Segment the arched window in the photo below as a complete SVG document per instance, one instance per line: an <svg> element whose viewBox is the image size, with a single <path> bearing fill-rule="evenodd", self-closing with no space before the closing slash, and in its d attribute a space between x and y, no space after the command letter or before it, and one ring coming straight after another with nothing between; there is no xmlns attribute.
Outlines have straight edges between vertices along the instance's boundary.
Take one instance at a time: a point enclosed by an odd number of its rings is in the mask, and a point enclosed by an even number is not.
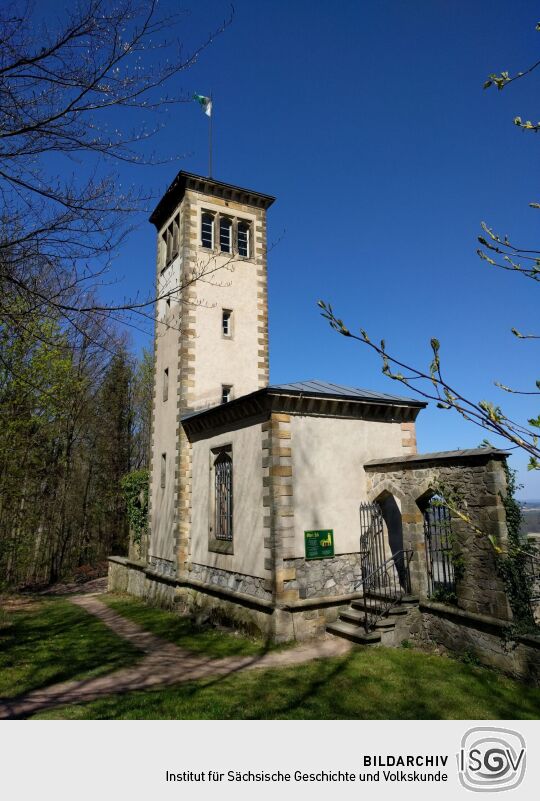
<svg viewBox="0 0 540 801"><path fill-rule="evenodd" d="M239 220L237 228L237 236L238 254L243 257L249 257L250 253L250 224Z"/></svg>
<svg viewBox="0 0 540 801"><path fill-rule="evenodd" d="M228 218L224 217L220 217L220 248L221 252L230 253L232 249L232 221Z"/></svg>
<svg viewBox="0 0 540 801"><path fill-rule="evenodd" d="M214 463L215 510L214 529L214 537L219 540L232 542L233 537L233 495L232 472L232 457L230 453L224 451L219 454Z"/></svg>
<svg viewBox="0 0 540 801"><path fill-rule="evenodd" d="M206 248L213 249L214 245L214 216L206 212L201 215L201 245Z"/></svg>

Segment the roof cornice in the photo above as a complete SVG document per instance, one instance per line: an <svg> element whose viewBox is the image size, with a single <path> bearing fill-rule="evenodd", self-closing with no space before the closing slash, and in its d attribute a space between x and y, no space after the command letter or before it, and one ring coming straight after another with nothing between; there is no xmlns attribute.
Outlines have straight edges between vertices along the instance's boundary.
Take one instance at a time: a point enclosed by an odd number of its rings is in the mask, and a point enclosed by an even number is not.
<svg viewBox="0 0 540 801"><path fill-rule="evenodd" d="M149 218L150 222L159 230L182 200L186 190L196 191L211 196L242 203L261 208L268 209L276 199L272 196L217 180L212 178L201 176L184 171L180 171L168 188Z"/></svg>
<svg viewBox="0 0 540 801"><path fill-rule="evenodd" d="M331 395L325 396L313 394L286 392L267 387L248 395L242 396L224 404L206 409L191 412L182 417L181 422L188 436L233 425L259 417L269 416L273 411L295 415L371 420L387 422L413 422L425 404L414 401L409 402L365 399Z"/></svg>

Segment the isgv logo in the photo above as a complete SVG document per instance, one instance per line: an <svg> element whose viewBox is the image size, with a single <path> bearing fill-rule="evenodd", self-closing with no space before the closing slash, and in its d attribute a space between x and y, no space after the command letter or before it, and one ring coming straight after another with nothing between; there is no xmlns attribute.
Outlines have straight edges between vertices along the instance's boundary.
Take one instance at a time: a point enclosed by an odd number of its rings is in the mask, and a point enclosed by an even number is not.
<svg viewBox="0 0 540 801"><path fill-rule="evenodd" d="M526 745L522 734L512 730L492 727L476 727L468 730L462 738L460 751L457 756L459 778L462 785L468 790L480 792L494 792L510 790L518 786L523 779L526 767Z"/></svg>

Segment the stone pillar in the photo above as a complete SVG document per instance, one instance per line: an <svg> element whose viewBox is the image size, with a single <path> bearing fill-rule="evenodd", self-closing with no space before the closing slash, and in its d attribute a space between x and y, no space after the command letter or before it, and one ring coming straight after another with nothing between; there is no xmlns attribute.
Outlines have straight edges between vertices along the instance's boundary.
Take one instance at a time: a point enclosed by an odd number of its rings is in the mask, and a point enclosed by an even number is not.
<svg viewBox="0 0 540 801"><path fill-rule="evenodd" d="M428 592L428 580L427 575L425 541L423 516L414 499L407 495L405 500L402 504L402 517L404 549L414 551L410 566L411 593L413 596L426 597Z"/></svg>
<svg viewBox="0 0 540 801"><path fill-rule="evenodd" d="M175 480L176 487L175 502L176 506L175 529L175 548L177 576L185 575L189 570L190 557L192 465L191 460L191 444L181 424L181 417L194 407L195 376L196 306L197 298L196 285L190 284L182 292L178 339L178 380ZM184 212L182 218L183 230L182 234L183 250L184 278L197 268L197 262L192 250L198 236L198 223L197 208L188 194L184 200Z"/></svg>
<svg viewBox="0 0 540 801"><path fill-rule="evenodd" d="M294 535L293 479L290 414L272 413L269 420L262 424L263 436L263 475L264 491L263 502L266 513L264 520L266 535L264 543L265 547L265 568L269 571L272 595L276 607L273 636L277 641L291 639L293 635L291 615L280 610L285 604L299 599L299 590L285 590L285 582L296 579L296 568L286 566L285 559L291 553Z"/></svg>
<svg viewBox="0 0 540 801"><path fill-rule="evenodd" d="M268 296L267 273L267 243L266 216L264 212L258 210L257 217L257 225L256 250L255 255L257 267L257 325L258 359L258 388L266 387L269 382L269 351L268 328Z"/></svg>
<svg viewBox="0 0 540 801"><path fill-rule="evenodd" d="M460 470L458 485L467 503L467 511L474 526L483 533L477 533L464 521L453 516L452 525L457 546L463 557L464 569L462 579L457 582L458 606L472 612L489 615L503 619L511 619L511 613L503 581L498 574L496 553L490 538L505 552L507 548L506 516L500 493L506 494L506 478L503 461L491 460L485 465L474 465Z"/></svg>

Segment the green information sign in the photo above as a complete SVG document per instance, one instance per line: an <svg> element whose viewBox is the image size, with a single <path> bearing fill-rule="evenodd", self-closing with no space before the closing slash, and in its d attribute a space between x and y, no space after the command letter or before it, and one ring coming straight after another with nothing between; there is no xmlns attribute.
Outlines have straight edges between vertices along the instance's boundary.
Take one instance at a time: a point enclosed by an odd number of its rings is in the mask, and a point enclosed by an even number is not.
<svg viewBox="0 0 540 801"><path fill-rule="evenodd" d="M315 530L313 531L305 531L305 556L306 560L315 559L329 558L334 556L334 534L333 530Z"/></svg>

